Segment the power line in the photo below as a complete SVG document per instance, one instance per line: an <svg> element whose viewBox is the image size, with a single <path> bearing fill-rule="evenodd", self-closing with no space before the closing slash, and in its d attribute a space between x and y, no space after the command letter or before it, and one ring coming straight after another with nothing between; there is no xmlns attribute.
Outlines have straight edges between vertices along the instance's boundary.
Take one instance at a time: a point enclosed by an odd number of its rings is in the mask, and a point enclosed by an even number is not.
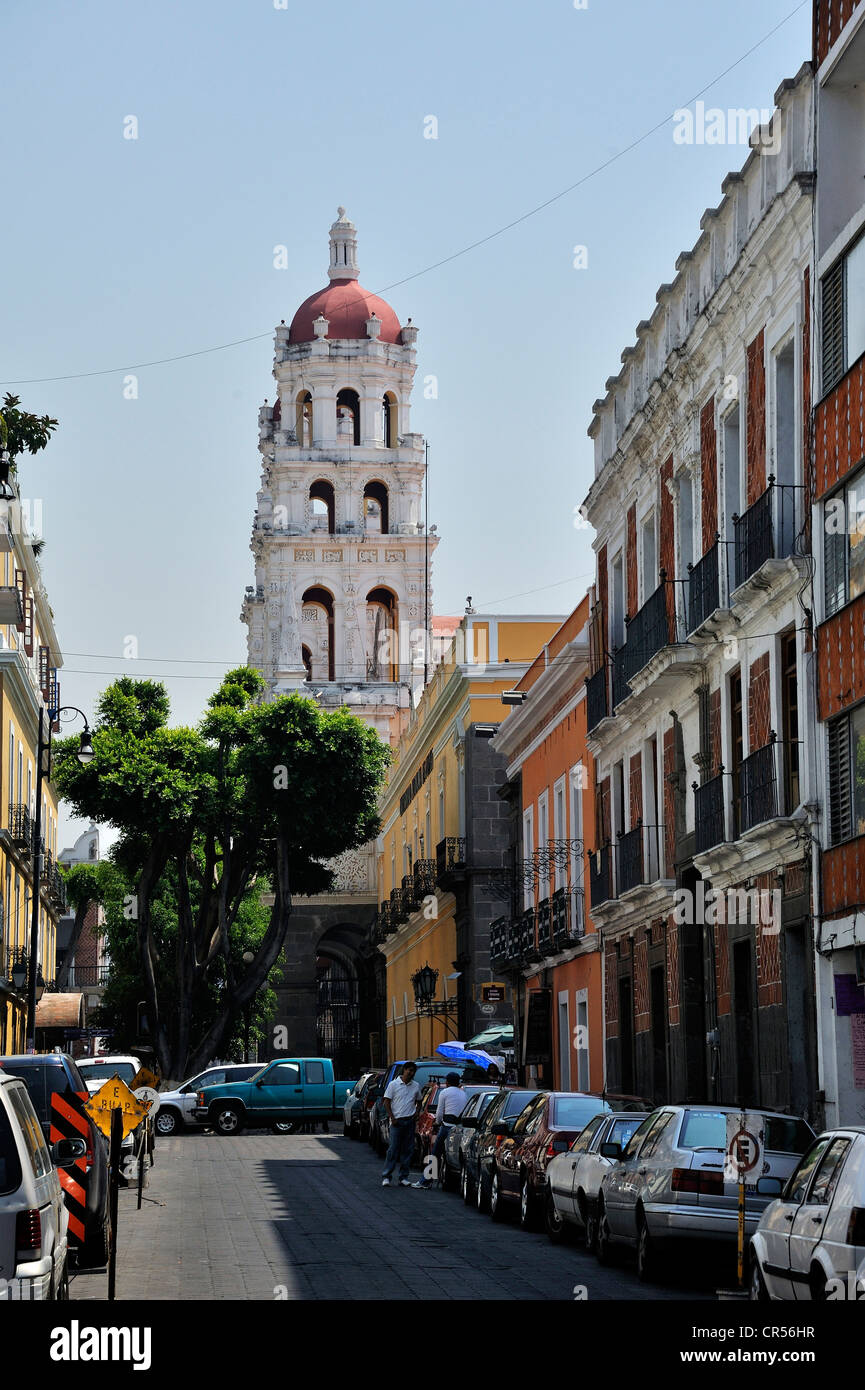
<svg viewBox="0 0 865 1390"><path fill-rule="evenodd" d="M664 118L568 186L502 226L456 251L374 292L380 296L453 262L505 234L564 198L607 169L638 147L675 118L675 112ZM210 347L130 365L47 377L4 381L4 386L53 383L142 370L227 350L272 336L272 330ZM680 110L692 104L749 58L812 0L801 0L794 8L744 53L685 102L675 109Z"/></svg>

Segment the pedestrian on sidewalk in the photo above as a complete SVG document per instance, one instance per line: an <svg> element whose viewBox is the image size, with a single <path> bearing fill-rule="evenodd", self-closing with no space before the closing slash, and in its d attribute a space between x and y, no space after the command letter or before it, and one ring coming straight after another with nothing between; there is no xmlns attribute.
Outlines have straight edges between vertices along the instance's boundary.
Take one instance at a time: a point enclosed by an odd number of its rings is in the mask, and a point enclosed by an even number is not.
<svg viewBox="0 0 865 1390"><path fill-rule="evenodd" d="M461 1114L467 1103L468 1097L461 1087L459 1074L454 1071L446 1075L446 1085L438 1095L434 1120L438 1127L436 1139L432 1150L433 1168L433 1176L424 1178L412 1185L417 1189L426 1190L432 1186L434 1180L440 1180L444 1158L444 1149L447 1136L451 1126L444 1123L444 1117L448 1115L457 1116Z"/></svg>
<svg viewBox="0 0 865 1390"><path fill-rule="evenodd" d="M390 1122L390 1136L385 1165L382 1175L382 1186L390 1186L395 1167L399 1164L399 1185L410 1188L409 1172L414 1152L416 1123L419 1108L421 1089L414 1079L417 1068L413 1062L405 1062L398 1076L387 1087L384 1094L384 1103Z"/></svg>

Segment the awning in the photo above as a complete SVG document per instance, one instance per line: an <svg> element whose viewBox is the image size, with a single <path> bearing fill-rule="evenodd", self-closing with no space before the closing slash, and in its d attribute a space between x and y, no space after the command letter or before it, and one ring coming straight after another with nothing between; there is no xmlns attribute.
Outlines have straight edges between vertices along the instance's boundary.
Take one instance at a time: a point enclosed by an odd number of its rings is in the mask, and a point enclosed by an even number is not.
<svg viewBox="0 0 865 1390"><path fill-rule="evenodd" d="M45 1029L83 1027L85 1022L85 1002L84 995L80 993L60 993L46 991L37 1005L35 1027Z"/></svg>

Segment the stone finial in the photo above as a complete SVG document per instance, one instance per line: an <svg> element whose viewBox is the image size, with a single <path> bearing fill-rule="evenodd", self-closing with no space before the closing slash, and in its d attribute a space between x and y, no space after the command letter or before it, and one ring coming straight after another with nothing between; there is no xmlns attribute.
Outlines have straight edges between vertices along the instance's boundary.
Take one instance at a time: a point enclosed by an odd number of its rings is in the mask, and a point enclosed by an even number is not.
<svg viewBox="0 0 865 1390"><path fill-rule="evenodd" d="M327 334L329 326L329 321L321 312L313 322L313 327L316 338L320 339L324 339Z"/></svg>

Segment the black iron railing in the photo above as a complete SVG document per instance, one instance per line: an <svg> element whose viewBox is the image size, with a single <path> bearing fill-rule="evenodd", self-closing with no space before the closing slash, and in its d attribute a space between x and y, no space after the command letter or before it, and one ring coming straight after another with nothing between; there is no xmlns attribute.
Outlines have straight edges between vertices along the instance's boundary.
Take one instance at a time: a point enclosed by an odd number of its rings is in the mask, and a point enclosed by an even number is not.
<svg viewBox="0 0 865 1390"><path fill-rule="evenodd" d="M492 922L490 928L490 954L492 959L504 960L509 957L509 929L510 923L508 917L501 917Z"/></svg>
<svg viewBox="0 0 865 1390"><path fill-rule="evenodd" d="M380 939L383 939L393 933L395 929L392 918L391 907L390 901L386 900L380 904L377 927Z"/></svg>
<svg viewBox="0 0 865 1390"><path fill-rule="evenodd" d="M420 859L415 862L413 871L416 897L420 899L435 893L436 881L436 861L431 859Z"/></svg>
<svg viewBox="0 0 865 1390"><path fill-rule="evenodd" d="M769 742L743 760L739 769L738 785L739 789L739 834L744 832L779 815L776 758L776 736L771 732Z"/></svg>
<svg viewBox="0 0 865 1390"><path fill-rule="evenodd" d="M391 908L391 922L395 925L399 925L407 920L409 914L403 899L402 889L393 889L390 894Z"/></svg>
<svg viewBox="0 0 865 1390"><path fill-rule="evenodd" d="M403 906L408 913L415 911L419 905L416 893L415 880L413 873L403 876L401 887Z"/></svg>
<svg viewBox="0 0 865 1390"><path fill-rule="evenodd" d="M557 950L562 950L580 940L585 934L584 894L582 889L574 888L561 888L554 893L552 900L552 926L554 942Z"/></svg>
<svg viewBox="0 0 865 1390"><path fill-rule="evenodd" d="M48 883L49 893L54 903L61 912L66 910L67 898L65 878L56 862L52 862L48 875Z"/></svg>
<svg viewBox="0 0 865 1390"><path fill-rule="evenodd" d="M755 573L767 560L784 558L793 554L799 522L798 515L797 495L802 489L801 485L777 484L770 475L767 488L741 516L734 516L734 587L737 588Z"/></svg>
<svg viewBox="0 0 865 1390"><path fill-rule="evenodd" d="M13 843L18 849L32 852L33 842L33 823L28 806L21 804L17 805L13 804L9 809L9 830Z"/></svg>
<svg viewBox="0 0 865 1390"><path fill-rule="evenodd" d="M543 953L550 953L553 948L552 915L550 899L546 898L538 903L537 913L538 941L538 949Z"/></svg>
<svg viewBox="0 0 865 1390"><path fill-rule="evenodd" d="M537 950L535 930L535 913L534 908L527 908L521 915L516 924L516 945L519 955L523 957L529 957L537 954Z"/></svg>
<svg viewBox="0 0 865 1390"><path fill-rule="evenodd" d="M611 846L607 844L589 855L590 889L590 902L593 907L610 900L612 896L611 865Z"/></svg>
<svg viewBox="0 0 865 1390"><path fill-rule="evenodd" d="M94 965L86 966L73 963L70 967L67 978L67 983L70 988L92 987L106 984L109 977L110 969L109 965Z"/></svg>
<svg viewBox="0 0 865 1390"><path fill-rule="evenodd" d="M613 651L612 656L612 698L614 710L631 693L626 674L626 647L624 646Z"/></svg>
<svg viewBox="0 0 865 1390"><path fill-rule="evenodd" d="M642 884L644 878L643 869L643 824L639 822L631 830L619 836L617 860L617 878L619 895Z"/></svg>
<svg viewBox="0 0 865 1390"><path fill-rule="evenodd" d="M666 602L666 583L664 579L629 622L624 652L624 673L628 681L650 661L669 641L669 626Z"/></svg>
<svg viewBox="0 0 865 1390"><path fill-rule="evenodd" d="M607 668L605 662L595 673L586 679L587 731L594 729L608 714L607 681Z"/></svg>
<svg viewBox="0 0 865 1390"><path fill-rule="evenodd" d="M693 784L695 799L695 847L697 853L702 853L724 842L725 838L724 781L723 768L718 774L701 785Z"/></svg>
<svg viewBox="0 0 865 1390"><path fill-rule="evenodd" d="M720 605L719 572L719 543L717 540L697 564L688 566L687 612L688 632L692 632L704 622Z"/></svg>
<svg viewBox="0 0 865 1390"><path fill-rule="evenodd" d="M451 874L465 869L465 837L450 837L440 841L436 848L436 874L439 881Z"/></svg>

